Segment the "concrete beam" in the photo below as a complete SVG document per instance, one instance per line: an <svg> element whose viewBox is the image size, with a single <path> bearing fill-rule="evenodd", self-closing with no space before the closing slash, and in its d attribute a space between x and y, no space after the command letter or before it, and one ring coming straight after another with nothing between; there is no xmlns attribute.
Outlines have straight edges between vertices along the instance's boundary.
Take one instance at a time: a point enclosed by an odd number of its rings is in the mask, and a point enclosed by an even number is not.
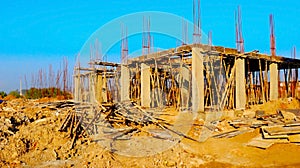
<svg viewBox="0 0 300 168"><path fill-rule="evenodd" d="M278 98L278 64L276 63L271 63L270 66L270 100L277 100Z"/></svg>
<svg viewBox="0 0 300 168"><path fill-rule="evenodd" d="M143 63L141 65L141 106L144 107L149 108L150 106L151 99L150 94L150 66L147 65Z"/></svg>
<svg viewBox="0 0 300 168"><path fill-rule="evenodd" d="M203 111L205 110L204 103L204 75L203 71L204 67L203 62L203 54L200 52L202 51L201 49L197 47L193 47L192 50L192 111L195 112Z"/></svg>
<svg viewBox="0 0 300 168"><path fill-rule="evenodd" d="M121 79L120 77L121 83L120 81L121 85L121 99L120 97L121 101L131 100L130 99L129 95L130 83L130 72L128 67L123 65L121 65Z"/></svg>
<svg viewBox="0 0 300 168"><path fill-rule="evenodd" d="M235 101L236 109L245 109L246 105L246 97L245 80L245 60L243 58L239 58L237 59L236 60L236 72L235 79L236 87L235 89L236 99Z"/></svg>

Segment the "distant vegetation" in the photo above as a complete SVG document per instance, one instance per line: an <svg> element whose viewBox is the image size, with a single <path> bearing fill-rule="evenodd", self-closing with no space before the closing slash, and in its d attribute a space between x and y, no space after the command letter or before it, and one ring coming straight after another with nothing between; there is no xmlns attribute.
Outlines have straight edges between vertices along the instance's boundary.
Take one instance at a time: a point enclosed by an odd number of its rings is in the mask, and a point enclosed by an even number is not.
<svg viewBox="0 0 300 168"><path fill-rule="evenodd" d="M0 91L0 98L3 98L1 99L5 98L9 98L7 97L14 98L20 98L21 97L18 90L13 90L15 91L11 91L7 94L6 92L2 91Z"/></svg>
<svg viewBox="0 0 300 168"><path fill-rule="evenodd" d="M72 98L71 94L70 93L66 91L62 91L61 89L52 87L50 88L32 88L26 91L25 94L25 98L30 99L37 99L46 97L50 97L55 98L59 96L66 98L64 99L68 99Z"/></svg>
<svg viewBox="0 0 300 168"><path fill-rule="evenodd" d="M66 57L64 57L60 67L57 71L53 69L51 64L49 65L49 69L40 69L36 74L32 74L31 79L31 81L28 86L28 81L26 80L29 78L25 75L24 77L25 89L22 90L22 96L20 94L18 90L12 91L7 94L6 92L2 91L0 91L0 98L5 99L3 98L10 99L18 98L22 97L27 99L35 99L46 98L46 97L50 98L67 99L71 99L72 97L71 93L72 79L71 73L69 71L68 61Z"/></svg>
<svg viewBox="0 0 300 168"><path fill-rule="evenodd" d="M44 69L44 65L36 74L32 74L31 79L31 81L28 87L28 83L27 81L28 77L24 77L26 91L22 92L25 98L30 99L38 99L47 97L50 98L68 99L72 98L71 94L72 78L71 74L69 71L68 61L66 57L64 57L60 67L57 71L53 69L51 64L50 64L48 69Z"/></svg>
<svg viewBox="0 0 300 168"><path fill-rule="evenodd" d="M20 97L19 91L15 90L16 91L12 91L7 95L10 95L16 98L20 98L21 96Z"/></svg>
<svg viewBox="0 0 300 168"><path fill-rule="evenodd" d="M22 90L23 95L24 93L23 97L29 99L38 99L47 97L50 98L50 97L53 98L67 99L71 99L72 97L71 93L67 91L62 91L61 89L53 87L49 88L31 88L28 90ZM18 98L22 97L17 89L13 91L11 91L7 94L6 92L2 91L0 91L0 98L10 97L11 98Z"/></svg>
<svg viewBox="0 0 300 168"><path fill-rule="evenodd" d="M7 96L7 93L3 91L0 91L0 97L4 98L5 97Z"/></svg>

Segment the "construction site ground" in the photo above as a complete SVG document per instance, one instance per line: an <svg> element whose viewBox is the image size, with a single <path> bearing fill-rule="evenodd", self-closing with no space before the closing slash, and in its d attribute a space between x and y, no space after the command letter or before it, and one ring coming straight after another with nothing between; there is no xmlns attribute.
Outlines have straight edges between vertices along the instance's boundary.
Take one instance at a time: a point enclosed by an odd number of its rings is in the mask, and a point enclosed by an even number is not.
<svg viewBox="0 0 300 168"><path fill-rule="evenodd" d="M216 138L211 136L202 142L198 142L188 138L184 138L178 143L169 149L151 156L143 157L136 157L124 156L105 149L98 143L87 137L79 137L71 150L70 147L72 140L67 132L58 131L71 108L67 106L62 108L54 107L51 103L61 101L47 98L38 100L12 99L0 104L0 167L300 167L300 146L296 143L283 142L281 143L275 143L265 149L247 145L254 138L261 136L261 127L248 129L245 125L245 132L231 137ZM263 105L256 105L242 112L234 111L226 112L233 114L220 118L215 125L212 135L216 135L234 129L230 123L234 119L244 118L242 120L252 119L257 111L262 110L266 114L275 114L277 109L300 109L300 104L298 100L294 99L284 99L276 101L270 102ZM203 130L201 128L205 121L198 119L187 135L197 139Z"/></svg>

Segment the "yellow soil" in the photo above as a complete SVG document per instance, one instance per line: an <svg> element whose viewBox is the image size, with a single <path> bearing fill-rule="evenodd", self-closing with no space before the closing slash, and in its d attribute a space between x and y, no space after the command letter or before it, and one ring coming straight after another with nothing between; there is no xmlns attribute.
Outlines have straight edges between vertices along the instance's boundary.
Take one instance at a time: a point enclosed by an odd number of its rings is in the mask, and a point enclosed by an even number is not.
<svg viewBox="0 0 300 168"><path fill-rule="evenodd" d="M6 138L0 140L0 167L84 167L300 167L300 146L293 144L276 144L265 150L244 145L259 134L259 129L230 138L223 138L219 139L211 138L201 143L187 139L183 139L169 150L147 157L134 157L122 156L104 149L97 143L85 138L79 138L74 149L69 149L71 141L67 133L58 131L67 113L66 111L59 112L45 108L41 108L35 105L40 102L55 101L51 100L30 101L19 99L7 101L6 105L0 104L0 118L2 122L13 117L21 124L15 127L19 129L14 135L3 136ZM294 99L290 101L282 100L273 102L269 102L264 105L252 106L252 110L264 110L269 113L273 113L279 108L299 108L300 106L298 101ZM198 131L201 135L200 125L204 123L198 120L196 124L191 130ZM21 118L25 116L32 121L26 122ZM220 123L222 127L227 127L225 123ZM10 111L3 110L10 107Z"/></svg>

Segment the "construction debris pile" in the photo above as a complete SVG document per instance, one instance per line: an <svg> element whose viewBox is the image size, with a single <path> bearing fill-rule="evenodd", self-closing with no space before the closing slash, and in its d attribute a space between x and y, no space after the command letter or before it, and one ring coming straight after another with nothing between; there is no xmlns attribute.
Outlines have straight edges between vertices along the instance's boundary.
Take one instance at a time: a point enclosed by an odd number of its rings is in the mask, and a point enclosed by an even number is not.
<svg viewBox="0 0 300 168"><path fill-rule="evenodd" d="M1 167L26 166L53 167L70 167L74 166L81 167L85 166L98 167L101 165L104 167L127 167L122 160L125 160L132 165L137 166L141 164L133 159L123 158L95 142L87 136L89 130L83 118L84 111L92 106L85 104L79 104L72 101L36 100L15 99L1 103L0 108L1 130L1 142L0 163ZM159 113L151 113L141 108L137 105L131 102L116 103L112 106L101 106L101 108L95 108L96 116L102 116L99 118L94 118L93 122L88 122L96 125L98 120L103 119L102 123L113 128L115 132L110 132L106 128L106 134L116 141L141 136L144 134L160 139L170 139L176 135L189 138L185 134L172 130L171 126L173 122L161 116L173 116L174 110L166 111ZM167 167L182 166L186 164L184 160L194 156L194 154L186 152L177 144L172 151L167 151L166 156L152 156L151 163L146 159L142 165L163 166ZM205 161L209 162L213 160L209 157L203 161L196 158L190 160L192 164L197 165ZM174 155L181 156L174 159Z"/></svg>
<svg viewBox="0 0 300 168"><path fill-rule="evenodd" d="M67 134L58 132L57 128L61 123L62 119L69 111L73 110L74 102L70 101L63 101L45 102L33 101L22 99L14 99L16 100L6 101L0 104L0 109L1 113L0 118L1 122L0 123L0 165L25 165L39 161L63 158L68 158L68 154L63 153L67 151L62 150L64 142L69 142ZM20 161L23 156L28 153L32 153L34 155L28 163L24 163Z"/></svg>
<svg viewBox="0 0 300 168"><path fill-rule="evenodd" d="M300 127L299 116L299 102L295 99L282 101L278 105L268 104L258 108L254 107L243 111L231 111L235 114L231 117L226 116L216 120L208 120L200 114L196 117L190 112L179 112L172 108L158 109L145 109L130 101L112 104L106 104L96 107L88 104L76 103L72 101L32 100L14 99L16 100L5 101L0 104L1 135L0 144L0 166L27 166L56 167L81 167L85 166L97 167L102 164L106 167L140 167L146 165L165 167L183 167L187 165L217 167L225 167L233 164L237 166L247 165L251 162L254 166L258 164L256 153L260 153L260 157L272 153L296 150L295 145L299 144ZM146 154L147 150L154 150L148 157L126 157L122 154ZM247 161L233 159L241 154L246 152L249 157ZM205 133L205 129L211 132L205 141L200 139ZM141 137L146 146L139 147L139 141L132 141ZM283 159L281 165L287 164L286 160L297 163L289 158L286 152L287 160ZM118 148L120 144L126 144L126 148ZM274 163L278 162L271 160L267 162ZM168 149L161 148L170 145ZM87 113L90 109L94 113ZM285 146L276 147L276 146L285 144ZM159 148L153 149L157 144ZM213 113L208 111L206 115ZM182 120L178 119L181 114ZM149 139L149 143L144 142ZM234 148L235 152L231 152Z"/></svg>
<svg viewBox="0 0 300 168"><path fill-rule="evenodd" d="M298 110L293 109L287 110L288 109L284 110L279 110L278 109L277 114L271 115L265 115L263 112L262 114L259 110L259 116L256 118L261 119L261 123L260 123L262 136L259 136L252 139L247 145L265 149L269 147L275 143L294 143L299 145L300 141L300 111Z"/></svg>
<svg viewBox="0 0 300 168"><path fill-rule="evenodd" d="M245 112L240 111L236 111L236 116L229 120L225 120L215 121L215 125L211 129L213 132L212 138L229 138L248 132L253 131L259 127L261 134L255 137L249 141L246 145L255 147L265 149L276 143L294 143L298 145L300 144L300 111L297 107L293 107L298 100L292 99L287 100L288 103L283 104L284 107L288 107L291 109L285 108L279 108L275 107L278 110L274 110L274 107L270 110L266 110L268 108L261 107L265 110L246 110Z"/></svg>
<svg viewBox="0 0 300 168"><path fill-rule="evenodd" d="M91 116L91 112L87 113L82 112L83 110L77 109L78 118L82 118L81 123L85 130L89 135L101 135L100 139L108 138L112 140L127 140L133 137L142 136L152 137L161 139L165 139L174 140L175 136L178 138L182 137L197 141L197 140L190 137L184 133L187 131L181 132L184 129L179 129L175 127L176 122L175 120L179 112L174 109L175 108L149 109L145 110L134 102L129 101L125 101L120 103L116 103L104 106L100 105L100 109L95 108ZM191 112L189 115L192 116Z"/></svg>

